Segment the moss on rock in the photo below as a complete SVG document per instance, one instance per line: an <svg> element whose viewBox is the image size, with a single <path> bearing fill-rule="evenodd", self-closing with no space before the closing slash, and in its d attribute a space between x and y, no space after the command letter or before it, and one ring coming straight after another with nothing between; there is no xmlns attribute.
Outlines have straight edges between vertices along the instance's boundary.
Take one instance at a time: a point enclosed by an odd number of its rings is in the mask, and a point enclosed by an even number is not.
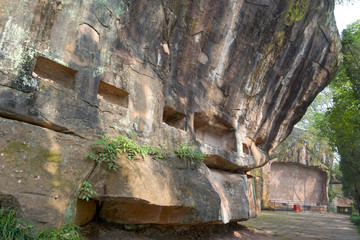
<svg viewBox="0 0 360 240"><path fill-rule="evenodd" d="M288 3L288 7L284 15L284 21L285 25L289 26L291 25L295 22L300 21L305 15L308 11L310 0L289 0Z"/></svg>

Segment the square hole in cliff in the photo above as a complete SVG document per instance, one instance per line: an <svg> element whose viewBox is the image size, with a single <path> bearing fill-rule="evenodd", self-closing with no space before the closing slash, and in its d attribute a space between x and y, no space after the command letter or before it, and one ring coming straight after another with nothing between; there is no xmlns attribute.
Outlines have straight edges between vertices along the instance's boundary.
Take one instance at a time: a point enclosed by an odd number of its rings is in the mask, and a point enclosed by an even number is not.
<svg viewBox="0 0 360 240"><path fill-rule="evenodd" d="M126 108L128 107L128 97L129 93L122 90L102 81L100 81L98 91L98 99L102 99L113 104L119 105Z"/></svg>
<svg viewBox="0 0 360 240"><path fill-rule="evenodd" d="M163 112L163 122L173 127L178 128L184 130L185 128L185 121L186 115L182 113L177 111L171 107L167 106L165 106Z"/></svg>
<svg viewBox="0 0 360 240"><path fill-rule="evenodd" d="M74 85L75 80L75 76L77 72L77 71L62 65L44 57L39 56L36 61L35 67L33 72L33 76L45 81L57 84L66 88L68 88L72 89Z"/></svg>
<svg viewBox="0 0 360 240"><path fill-rule="evenodd" d="M221 150L233 151L235 152L237 151L236 142L235 129L228 123L223 119L219 117L213 116L211 118L202 113L195 113L194 118L194 128L196 135L197 140L209 146L217 148Z"/></svg>

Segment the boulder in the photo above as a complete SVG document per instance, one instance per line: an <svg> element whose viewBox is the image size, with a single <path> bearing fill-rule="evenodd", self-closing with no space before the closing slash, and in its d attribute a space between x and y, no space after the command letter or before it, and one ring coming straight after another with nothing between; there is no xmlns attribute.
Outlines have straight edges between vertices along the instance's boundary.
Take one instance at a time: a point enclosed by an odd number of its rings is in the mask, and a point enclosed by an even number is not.
<svg viewBox="0 0 360 240"><path fill-rule="evenodd" d="M5 208L11 207L17 209L20 216L38 226L44 225L57 227L73 219L75 215L76 203L80 185L86 176L93 167L94 163L88 161L84 161L83 157L89 147L89 142L77 137L66 134L61 134L48 129L17 121L0 118L0 207Z"/></svg>

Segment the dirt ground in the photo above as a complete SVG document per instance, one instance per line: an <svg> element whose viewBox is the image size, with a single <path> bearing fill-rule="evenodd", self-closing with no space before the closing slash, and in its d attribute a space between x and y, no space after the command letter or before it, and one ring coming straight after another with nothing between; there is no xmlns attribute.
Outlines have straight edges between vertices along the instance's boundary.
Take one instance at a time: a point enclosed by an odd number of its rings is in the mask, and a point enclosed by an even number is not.
<svg viewBox="0 0 360 240"><path fill-rule="evenodd" d="M272 239L273 234L246 227L239 223L233 223L225 225L221 225L217 224L213 225L185 226L167 226L155 225L142 227L141 225L139 229L127 230L122 226L116 226L103 223L99 224L92 223L83 229L83 235L90 240L118 240L122 239L131 240L203 240L237 240L241 239L248 240L265 240ZM136 226L124 226L130 228L134 227Z"/></svg>
<svg viewBox="0 0 360 240"><path fill-rule="evenodd" d="M338 240L336 239L347 240L360 239L360 235L355 227L350 221L348 215L335 214L311 212L302 212L298 213L290 212L280 212L262 211L261 215L257 218L244 222L236 223L232 223L225 225L210 225L188 226L165 226L157 225L147 226L123 225L119 226L102 223L94 223L90 224L83 229L83 234L90 240L116 240L120 239L133 240L237 240L241 239L248 240L304 240L325 239Z"/></svg>

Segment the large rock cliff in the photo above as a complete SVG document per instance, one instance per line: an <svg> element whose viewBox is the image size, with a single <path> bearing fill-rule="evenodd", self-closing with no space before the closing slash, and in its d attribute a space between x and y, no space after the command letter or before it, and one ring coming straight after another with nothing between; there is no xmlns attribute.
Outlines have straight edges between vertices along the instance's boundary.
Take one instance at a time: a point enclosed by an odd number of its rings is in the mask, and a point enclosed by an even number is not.
<svg viewBox="0 0 360 240"><path fill-rule="evenodd" d="M76 1L22 0L0 1L0 136L0 204L17 206L22 216L36 224L56 225L75 220L82 223L90 220L96 212L104 220L120 223L151 223L188 224L208 222L229 222L256 216L254 190L245 172L263 165L269 160L268 153L285 139L313 99L331 80L339 63L339 38L333 15L333 0L312 1L308 0L229 0L223 1L157 0L153 1L103 0ZM98 135L129 132L140 142L173 148L183 142L189 142L208 154L205 162L190 167L177 158L174 165L165 160L158 160L148 157L130 161L124 157L117 159L120 170L115 174L83 157ZM85 179L93 183L98 194L89 202L78 201L79 189Z"/></svg>

